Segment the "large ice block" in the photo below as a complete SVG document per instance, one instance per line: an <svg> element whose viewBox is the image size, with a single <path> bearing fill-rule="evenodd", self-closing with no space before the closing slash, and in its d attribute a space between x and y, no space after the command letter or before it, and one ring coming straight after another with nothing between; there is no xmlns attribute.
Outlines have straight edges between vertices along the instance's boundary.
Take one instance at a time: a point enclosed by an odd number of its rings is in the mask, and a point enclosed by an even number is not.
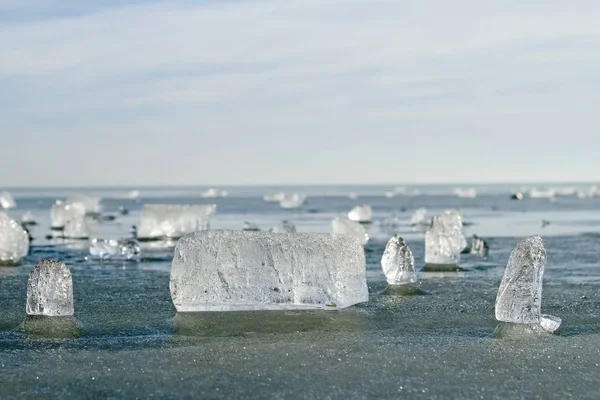
<svg viewBox="0 0 600 400"><path fill-rule="evenodd" d="M28 315L59 316L71 316L74 314L73 301L73 289L71 273L63 262L58 261L42 260L30 272L27 288L27 294L26 311Z"/></svg>
<svg viewBox="0 0 600 400"><path fill-rule="evenodd" d="M332 220L332 231L334 234L338 234L351 236L356 238L363 246L366 245L369 239L369 236L365 229L362 225L357 222L344 218L337 217Z"/></svg>
<svg viewBox="0 0 600 400"><path fill-rule="evenodd" d="M382 270L386 276L388 283L392 285L400 285L413 283L417 281L417 277L414 259L412 252L401 237L398 235L394 235L388 242L384 251L381 261Z"/></svg>
<svg viewBox="0 0 600 400"><path fill-rule="evenodd" d="M178 312L298 309L328 309L343 308L368 300L364 251L360 242L353 238L339 235L307 233L289 233L251 232L224 230L208 230L187 234L178 241L175 249L171 272L170 287L172 299Z"/></svg>
<svg viewBox="0 0 600 400"><path fill-rule="evenodd" d="M356 222L363 223L368 223L372 221L372 209L370 205L366 204L362 204L354 207L348 214L348 219Z"/></svg>
<svg viewBox="0 0 600 400"><path fill-rule="evenodd" d="M89 251L91 256L99 258L103 260L130 260L139 261L141 257L141 249L137 240L133 239L122 239L118 240L114 239L107 239L95 238L90 243Z"/></svg>
<svg viewBox="0 0 600 400"><path fill-rule="evenodd" d="M457 211L451 210L433 218L430 228L427 231L425 237L425 261L426 265L434 265L457 266L460 260L460 254L467 245L466 239L463 234L462 229L462 220L460 215Z"/></svg>
<svg viewBox="0 0 600 400"><path fill-rule="evenodd" d="M102 212L102 208L101 203L102 199L98 196L82 195L76 195L78 196L73 196L67 199L66 203L78 203L82 205L84 209L86 215L98 215Z"/></svg>
<svg viewBox="0 0 600 400"><path fill-rule="evenodd" d="M90 234L89 228L85 219L86 211L83 205L79 203L74 203L72 204L65 204L64 209L65 223L63 231L63 237L71 239L85 239L89 238Z"/></svg>
<svg viewBox="0 0 600 400"><path fill-rule="evenodd" d="M16 208L16 203L12 194L6 191L2 191L1 193L0 191L0 208L5 209L9 209Z"/></svg>
<svg viewBox="0 0 600 400"><path fill-rule="evenodd" d="M7 214L0 212L0 264L16 264L29 253L29 238L27 233L20 224L10 218Z"/></svg>
<svg viewBox="0 0 600 400"><path fill-rule="evenodd" d="M178 238L186 234L197 230L208 229L211 216L216 212L216 205L212 204L192 205L187 204L183 205L175 204L146 204L142 209L140 226L138 232L138 236L141 240L164 239Z"/></svg>

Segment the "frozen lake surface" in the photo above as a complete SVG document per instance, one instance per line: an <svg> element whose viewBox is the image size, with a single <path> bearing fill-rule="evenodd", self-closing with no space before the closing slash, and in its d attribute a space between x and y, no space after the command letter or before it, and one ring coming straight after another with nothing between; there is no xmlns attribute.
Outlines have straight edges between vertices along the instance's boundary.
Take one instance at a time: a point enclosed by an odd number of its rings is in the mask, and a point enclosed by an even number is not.
<svg viewBox="0 0 600 400"><path fill-rule="evenodd" d="M574 196L513 201L508 198L515 188L498 186L478 188L479 196L471 200L451 196L452 187L422 187L420 197L383 197L386 187L290 188L286 191L307 193L309 199L300 210L284 210L261 199L265 193L282 190L275 188L228 188L229 198L200 199L203 189L143 189L141 202L116 198L128 191L113 189L81 190L44 189L12 190L19 207L9 212L15 218L30 210L41 224L34 229L33 252L20 267L0 267L0 398L151 398L393 398L598 398L600 365L600 198L579 199ZM122 204L132 212L111 222L91 223L94 235L109 238L126 236L130 226L138 222L143 203L215 203L219 206L211 228L240 229L246 220L267 229L285 219L294 223L300 232L330 232L330 219L348 212L356 203L372 204L374 223L367 227L372 238L366 249L370 302L335 312L265 312L177 315L171 301L168 288L172 247L146 243L141 263L85 261L85 244L55 242L44 239L49 229L49 209L54 200L74 194L95 192L104 197L104 212L115 212ZM444 274L420 273L419 285L428 295L403 297L386 290L386 281L378 263L391 232L379 223L395 213L403 222L398 232L406 238L419 268L423 265L423 235L407 225L414 211L420 207L428 208L430 216L447 208L460 208L468 225L464 231L488 238L491 250L487 260L463 255L464 272ZM494 340L494 301L509 253L522 237L539 233L544 239L548 253L541 312L562 317L563 323L554 337L524 341ZM24 319L27 276L37 260L54 257L67 262L73 277L76 318L81 329L80 337L60 339L33 337L17 330ZM350 191L360 195L355 201L345 197ZM542 229L542 219L551 223Z"/></svg>

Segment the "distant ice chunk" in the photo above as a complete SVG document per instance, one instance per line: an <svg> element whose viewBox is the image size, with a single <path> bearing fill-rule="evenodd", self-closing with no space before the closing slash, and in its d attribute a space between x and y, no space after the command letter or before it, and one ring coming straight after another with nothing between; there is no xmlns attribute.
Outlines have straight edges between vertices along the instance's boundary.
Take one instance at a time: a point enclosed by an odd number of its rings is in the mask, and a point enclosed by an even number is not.
<svg viewBox="0 0 600 400"><path fill-rule="evenodd" d="M129 192L125 196L127 199L136 200L140 198L140 192L137 190L133 190Z"/></svg>
<svg viewBox="0 0 600 400"><path fill-rule="evenodd" d="M141 258L141 249L137 240L133 239L122 239L118 240L114 239L108 239L94 238L90 243L89 252L92 257L96 257L102 260L126 260L139 261Z"/></svg>
<svg viewBox="0 0 600 400"><path fill-rule="evenodd" d="M34 215L29 211L26 211L21 218L21 224L25 226L30 226L37 225L37 222Z"/></svg>
<svg viewBox="0 0 600 400"><path fill-rule="evenodd" d="M433 218L431 226L427 231L425 237L425 261L426 265L458 266L460 260L460 253L466 248L467 243L462 231L463 226L460 214L454 210L450 210Z"/></svg>
<svg viewBox="0 0 600 400"><path fill-rule="evenodd" d="M372 209L370 205L366 204L362 204L353 208L348 214L348 219L356 222L363 223L368 223L372 221Z"/></svg>
<svg viewBox="0 0 600 400"><path fill-rule="evenodd" d="M30 272L27 288L27 294L26 311L29 316L39 315L46 316L71 316L74 314L73 301L73 287L71 274L69 270L63 262L45 260L39 262Z"/></svg>
<svg viewBox="0 0 600 400"><path fill-rule="evenodd" d="M85 218L86 214L86 211L83 205L78 203L64 205L64 219L63 237L71 239L87 239L90 235L90 231Z"/></svg>
<svg viewBox="0 0 600 400"><path fill-rule="evenodd" d="M556 193L554 189L531 189L529 192L529 196L530 198L543 199L551 199L555 197Z"/></svg>
<svg viewBox="0 0 600 400"><path fill-rule="evenodd" d="M426 219L427 212L427 208L420 208L415 211L415 212L411 218L410 224L413 226L424 225L429 225L430 222Z"/></svg>
<svg viewBox="0 0 600 400"><path fill-rule="evenodd" d="M65 227L66 219L67 218L65 208L67 204L61 200L56 200L52 207L50 212L51 216L51 230L61 230Z"/></svg>
<svg viewBox="0 0 600 400"><path fill-rule="evenodd" d="M413 283L417 281L417 277L414 259L412 252L408 246L400 235L394 235L388 242L384 251L381 261L382 270L386 276L388 283L392 285L400 285Z"/></svg>
<svg viewBox="0 0 600 400"><path fill-rule="evenodd" d="M546 250L541 237L533 236L520 241L510 255L497 296L495 306L495 315L497 320L507 322L529 324L540 323L541 313L542 279L546 261Z"/></svg>
<svg viewBox="0 0 600 400"><path fill-rule="evenodd" d="M242 230L247 231L260 231L260 229L258 225L254 223L247 221L245 221L243 225L243 226Z"/></svg>
<svg viewBox="0 0 600 400"><path fill-rule="evenodd" d="M216 211L216 205L212 204L208 205L189 205L167 204L145 204L141 213L141 221L138 233L139 240L153 240L174 238L178 238L186 234L197 230L208 229L211 217Z"/></svg>
<svg viewBox="0 0 600 400"><path fill-rule="evenodd" d="M362 225L357 222L344 218L337 217L332 220L332 231L334 234L338 234L351 236L356 238L363 246L366 245L369 239L369 236L365 229Z"/></svg>
<svg viewBox="0 0 600 400"><path fill-rule="evenodd" d="M455 188L453 192L457 197L462 198L474 198L477 196L477 192L475 188Z"/></svg>
<svg viewBox="0 0 600 400"><path fill-rule="evenodd" d="M279 192L277 193L269 193L264 195L263 200L266 202L270 202L277 203L281 202L284 197L285 197L285 193Z"/></svg>
<svg viewBox="0 0 600 400"><path fill-rule="evenodd" d="M4 191L0 192L0 208L5 209L11 209L16 208L16 202L13 197L12 194L7 191Z"/></svg>
<svg viewBox="0 0 600 400"><path fill-rule="evenodd" d="M4 212L0 212L0 264L17 264L22 258L26 257L29 251L29 237L27 233L20 224L13 220L6 214Z"/></svg>
<svg viewBox="0 0 600 400"><path fill-rule="evenodd" d="M364 250L357 240L343 236L308 233L282 234L220 230L207 230L186 235L177 242L171 271L170 288L173 302L178 312L301 309L330 309L342 308L368 301Z"/></svg>
<svg viewBox="0 0 600 400"><path fill-rule="evenodd" d="M202 193L202 197L205 198L217 198L226 197L229 193L225 190L213 188L209 188L209 189Z"/></svg>
<svg viewBox="0 0 600 400"><path fill-rule="evenodd" d="M295 225L290 222L286 220L284 220L279 224L272 227L270 231L274 233L295 233L296 229Z"/></svg>
<svg viewBox="0 0 600 400"><path fill-rule="evenodd" d="M304 203L306 199L306 195L295 193L291 194L284 194L280 201L280 207L284 209L296 209L301 207Z"/></svg>
<svg viewBox="0 0 600 400"><path fill-rule="evenodd" d="M482 257L486 257L489 251L489 246L485 239L482 238L474 234L472 237L470 249L469 250L470 254L477 255Z"/></svg>
<svg viewBox="0 0 600 400"><path fill-rule="evenodd" d="M84 209L85 215L89 215L93 216L100 215L102 211L102 207L101 202L102 201L101 197L96 196L82 195L76 195L78 196L73 196L67 199L66 203L73 204L78 203L82 205Z"/></svg>

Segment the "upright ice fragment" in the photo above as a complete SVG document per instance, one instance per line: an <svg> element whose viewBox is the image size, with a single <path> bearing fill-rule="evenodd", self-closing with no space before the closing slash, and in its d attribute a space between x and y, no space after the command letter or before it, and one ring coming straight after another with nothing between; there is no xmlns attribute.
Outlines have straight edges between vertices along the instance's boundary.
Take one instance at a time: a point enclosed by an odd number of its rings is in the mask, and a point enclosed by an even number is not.
<svg viewBox="0 0 600 400"><path fill-rule="evenodd" d="M1 193L0 191L0 208L5 209L9 209L16 208L16 203L12 194L6 191L2 191Z"/></svg>
<svg viewBox="0 0 600 400"><path fill-rule="evenodd" d="M360 224L358 222L352 221L346 218L341 218L337 217L332 220L332 231L334 234L338 234L351 236L356 238L363 246L367 244L369 237L364 227Z"/></svg>
<svg viewBox="0 0 600 400"><path fill-rule="evenodd" d="M353 208L348 214L348 219L356 222L363 223L368 223L372 221L372 209L370 205L366 204L362 204Z"/></svg>
<svg viewBox="0 0 600 400"><path fill-rule="evenodd" d="M138 233L139 240L148 240L169 239L178 238L186 234L197 230L208 229L210 222L210 217L216 212L216 205L212 204L191 205L167 204L145 204L142 210L141 217L141 221Z"/></svg>
<svg viewBox="0 0 600 400"><path fill-rule="evenodd" d="M417 281L417 278L413 254L400 235L395 235L388 241L381 260L381 266L389 284L394 285L400 285L413 283Z"/></svg>
<svg viewBox="0 0 600 400"><path fill-rule="evenodd" d="M467 243L462 231L462 219L457 211L451 210L444 213L433 218L430 228L427 230L425 238L425 264L431 266L458 266L461 251L466 247Z"/></svg>
<svg viewBox="0 0 600 400"><path fill-rule="evenodd" d="M213 311L267 310L287 309L342 308L368 300L364 251L360 243L353 238L334 235L307 233L281 233L232 231L228 230L210 230L195 232L184 236L177 242L171 272L170 288L172 299L178 312Z"/></svg>
<svg viewBox="0 0 600 400"><path fill-rule="evenodd" d="M470 254L478 255L483 257L487 256L487 255L489 251L489 246L485 239L482 238L474 234L471 241L471 246L469 250Z"/></svg>
<svg viewBox="0 0 600 400"><path fill-rule="evenodd" d="M73 301L73 289L71 273L63 262L57 261L44 260L39 262L30 273L27 288L27 294L26 311L28 315L59 316L71 316L74 314Z"/></svg>
<svg viewBox="0 0 600 400"><path fill-rule="evenodd" d="M296 229L295 225L290 222L286 220L283 220L280 224L273 226L270 231L274 233L295 233Z"/></svg>
<svg viewBox="0 0 600 400"><path fill-rule="evenodd" d="M91 235L85 218L86 212L84 206L79 203L73 203L64 205L64 222L63 237L71 239L87 239Z"/></svg>
<svg viewBox="0 0 600 400"><path fill-rule="evenodd" d="M89 251L91 256L99 258L103 260L132 260L139 261L141 257L141 250L138 241L134 239L123 239L119 240L111 239L105 239L95 238L90 243Z"/></svg>
<svg viewBox="0 0 600 400"><path fill-rule="evenodd" d="M16 264L29 253L29 238L27 233L20 224L13 220L6 214L4 212L0 212L0 264Z"/></svg>

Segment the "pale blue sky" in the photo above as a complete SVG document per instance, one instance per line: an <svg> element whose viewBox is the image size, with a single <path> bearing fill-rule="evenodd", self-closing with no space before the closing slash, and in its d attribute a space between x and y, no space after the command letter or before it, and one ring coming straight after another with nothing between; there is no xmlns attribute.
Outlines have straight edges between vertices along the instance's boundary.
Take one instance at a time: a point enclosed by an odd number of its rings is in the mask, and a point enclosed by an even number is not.
<svg viewBox="0 0 600 400"><path fill-rule="evenodd" d="M341 183L393 183L535 181L597 181L600 169L600 2L594 1L369 0L183 1L0 0L0 142L4 151L0 159L0 186L159 185Z"/></svg>

